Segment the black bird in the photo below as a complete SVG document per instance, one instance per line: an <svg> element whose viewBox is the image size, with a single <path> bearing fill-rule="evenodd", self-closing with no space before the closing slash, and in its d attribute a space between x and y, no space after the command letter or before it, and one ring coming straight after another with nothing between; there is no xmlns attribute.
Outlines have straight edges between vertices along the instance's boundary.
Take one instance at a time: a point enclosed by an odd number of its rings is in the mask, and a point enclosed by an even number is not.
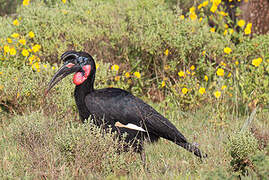
<svg viewBox="0 0 269 180"><path fill-rule="evenodd" d="M122 135L126 133L125 141L132 145L133 149L140 154L144 163L145 160L145 155L143 149L143 140L149 140L154 143L161 137L171 141L202 158L207 156L206 154L202 154L200 150L194 145L188 143L186 139L171 122L160 114L152 107L130 93L124 90L117 88L94 89L94 84L96 69L95 62L91 55L85 52L68 51L62 54L61 58L64 62L63 66L58 70L49 83L46 93L62 79L71 73L75 73L73 79L74 84L76 85L74 95L80 118L83 122L89 118L90 116L94 118L93 122L98 126L106 128L111 127L112 131Z"/></svg>

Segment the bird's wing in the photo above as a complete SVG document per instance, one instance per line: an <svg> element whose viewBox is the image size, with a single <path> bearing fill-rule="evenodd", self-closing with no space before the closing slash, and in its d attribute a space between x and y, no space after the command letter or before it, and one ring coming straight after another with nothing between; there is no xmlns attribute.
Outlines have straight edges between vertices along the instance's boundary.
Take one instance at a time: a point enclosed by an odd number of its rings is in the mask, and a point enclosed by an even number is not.
<svg viewBox="0 0 269 180"><path fill-rule="evenodd" d="M186 142L186 139L169 120L164 117L160 114L153 108L140 99L134 96L126 91L120 89L112 88L97 90L89 94L86 98L86 105L91 114L92 115L104 119L105 123L108 123L113 126L118 122L122 125L131 127L132 128L136 128L141 131L145 131L156 136L165 138L172 141L177 142Z"/></svg>

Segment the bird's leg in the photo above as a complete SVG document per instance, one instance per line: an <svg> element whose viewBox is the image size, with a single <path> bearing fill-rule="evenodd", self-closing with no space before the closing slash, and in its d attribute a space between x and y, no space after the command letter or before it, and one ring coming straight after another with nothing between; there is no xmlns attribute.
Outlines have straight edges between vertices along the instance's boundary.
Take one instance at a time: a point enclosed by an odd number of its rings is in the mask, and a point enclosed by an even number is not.
<svg viewBox="0 0 269 180"><path fill-rule="evenodd" d="M145 152L143 149L140 153L140 155L143 165L144 168L146 168L146 157Z"/></svg>

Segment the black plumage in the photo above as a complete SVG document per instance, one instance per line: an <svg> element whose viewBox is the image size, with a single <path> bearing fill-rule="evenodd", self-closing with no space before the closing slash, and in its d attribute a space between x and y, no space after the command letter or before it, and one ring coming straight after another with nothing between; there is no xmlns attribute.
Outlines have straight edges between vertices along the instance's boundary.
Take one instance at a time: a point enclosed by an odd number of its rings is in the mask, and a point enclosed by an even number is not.
<svg viewBox="0 0 269 180"><path fill-rule="evenodd" d="M64 62L64 64L53 77L49 84L47 92L64 77L72 73L76 73L73 80L76 85L74 94L80 118L83 122L91 116L94 120L93 122L97 125L105 128L109 127L113 129L111 130L121 135L125 133L128 135L124 138L134 149L136 151L141 153L143 149L143 141L147 139L152 142L156 141L161 137L171 141L200 157L206 157L206 154L202 154L200 150L195 146L188 143L186 139L171 122L160 114L153 108L140 99L134 96L130 93L124 90L116 88L94 89L94 84L96 68L94 60L87 52L66 51L61 57Z"/></svg>

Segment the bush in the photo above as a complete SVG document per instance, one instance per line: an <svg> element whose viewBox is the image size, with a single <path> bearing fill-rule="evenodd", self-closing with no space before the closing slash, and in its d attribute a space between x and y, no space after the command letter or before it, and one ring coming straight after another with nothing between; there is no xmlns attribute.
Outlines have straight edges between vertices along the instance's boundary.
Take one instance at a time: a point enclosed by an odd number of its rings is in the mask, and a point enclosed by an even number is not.
<svg viewBox="0 0 269 180"><path fill-rule="evenodd" d="M53 75L55 67L53 69L49 64L44 67L41 63L40 72L33 71L31 67L23 66L19 69L12 66L6 67L0 66L0 72L2 72L0 82L0 106L1 110L10 113L20 113L30 111L39 110L41 107L44 108L46 113L56 113L61 114L64 110L71 109L75 106L74 99L70 98L74 88L71 83L69 83L68 78L63 81L64 86L57 86L48 96L44 98L44 93L48 83L50 79Z"/></svg>
<svg viewBox="0 0 269 180"><path fill-rule="evenodd" d="M11 66L6 67L1 65L0 70L0 112L11 113L20 113L44 109L44 114L57 114L60 116L66 115L70 116L74 115L76 109L76 105L73 97L74 87L73 83L71 81L72 75L64 79L56 86L51 90L47 96L44 96L45 91L50 80L53 76L56 71L59 67L57 65L51 66L50 64L40 63L39 72L32 68L28 66L22 65L19 69L15 67ZM104 64L100 62L98 64L99 67L97 72L96 83L95 83L97 88L101 88L105 86L109 86L107 79L113 76L112 72L108 70L109 68L109 64ZM69 112L69 114L65 113Z"/></svg>
<svg viewBox="0 0 269 180"><path fill-rule="evenodd" d="M234 171L240 172L241 174L246 175L248 174L247 169L247 168L252 167L252 162L249 160L251 156L256 155L254 154L258 152L258 142L256 138L251 133L247 131L244 131L240 133L237 133L231 136L228 143L228 147L232 158L231 165L233 167Z"/></svg>
<svg viewBox="0 0 269 180"><path fill-rule="evenodd" d="M16 13L17 6L22 2L19 0L0 0L0 16L8 15L9 14Z"/></svg>
<svg viewBox="0 0 269 180"><path fill-rule="evenodd" d="M48 117L42 112L34 112L23 116L15 116L8 128L9 130L9 141L18 143L19 147L24 153L23 157L27 159L25 166L27 172L32 174L33 177L39 177L39 172L43 172L48 177L56 177L60 175L57 172L63 167L67 168L64 172L74 174L75 172L79 176L84 176L88 174L98 174L103 176L115 174L116 175L124 175L137 168L141 168L142 164L137 154L131 151L127 152L124 151L125 142L117 140L110 132L106 133L91 123L87 122L83 124L75 122L68 122L67 117L55 120L55 116Z"/></svg>
<svg viewBox="0 0 269 180"><path fill-rule="evenodd" d="M265 179L264 180L269 178L269 146L267 146L267 149L263 151L258 152L257 154L251 157L251 162L252 162L255 169L254 170L254 174L255 174L257 178L261 179Z"/></svg>
<svg viewBox="0 0 269 180"><path fill-rule="evenodd" d="M132 169L142 165L138 160L135 153L131 151L129 152L124 152L124 142L117 139L115 135L113 135L109 132L106 133L102 130L90 122L86 123L82 124L69 124L66 129L59 133L56 138L56 142L57 146L62 154L63 158L66 162L70 163L70 166L74 166L81 169L83 174L94 173L100 173L104 175L107 175L111 173L119 174L123 175L127 173Z"/></svg>
<svg viewBox="0 0 269 180"><path fill-rule="evenodd" d="M175 7L171 9L171 4L154 0L150 1L141 0L137 1L83 1L77 0L65 4L60 1L50 1L46 4L42 1L31 2L28 6L21 6L18 11L19 26L9 26L15 18L4 18L1 24L6 30L1 32L3 45L15 48L18 53L14 56L4 52L2 58L7 60L0 62L8 66L11 62L13 66L19 67L23 64L28 64L39 72L40 62L52 64L59 61L59 56L67 49L85 50L96 56L97 60L113 63L117 63L120 67L119 71L106 81L108 85L117 85L112 81L121 81L120 85L124 85L125 89L144 95L148 95L155 100L163 100L166 95L173 94L181 106L187 109L209 102L231 103L230 109L239 108L254 101L264 107L269 98L266 74L268 67L267 43L268 35L254 37L250 40L249 36L244 36L244 27L240 27L238 32L233 31L225 25L227 18L220 14L213 14L219 27L215 32L211 32L208 23L208 17L203 13L211 4L200 9L193 7L186 15L184 19L180 18L181 10ZM130 73L133 77L135 72L140 72L141 76L140 80L125 78L125 74ZM262 63L258 66L253 65L252 60L262 58ZM21 54L23 48L31 53L26 57ZM25 38L26 45L18 45L18 40ZM9 37L15 33L19 33L19 39ZM33 52L34 47L40 45L39 52ZM219 69L224 70L223 75L216 75ZM35 33L35 38L29 38L29 32ZM223 52L226 47L232 51L228 53ZM12 43L7 43L6 38L12 39ZM233 43L233 39L237 39L239 43ZM185 74L179 77L179 72ZM195 15L196 19L190 15ZM0 51L4 51L4 47Z"/></svg>

